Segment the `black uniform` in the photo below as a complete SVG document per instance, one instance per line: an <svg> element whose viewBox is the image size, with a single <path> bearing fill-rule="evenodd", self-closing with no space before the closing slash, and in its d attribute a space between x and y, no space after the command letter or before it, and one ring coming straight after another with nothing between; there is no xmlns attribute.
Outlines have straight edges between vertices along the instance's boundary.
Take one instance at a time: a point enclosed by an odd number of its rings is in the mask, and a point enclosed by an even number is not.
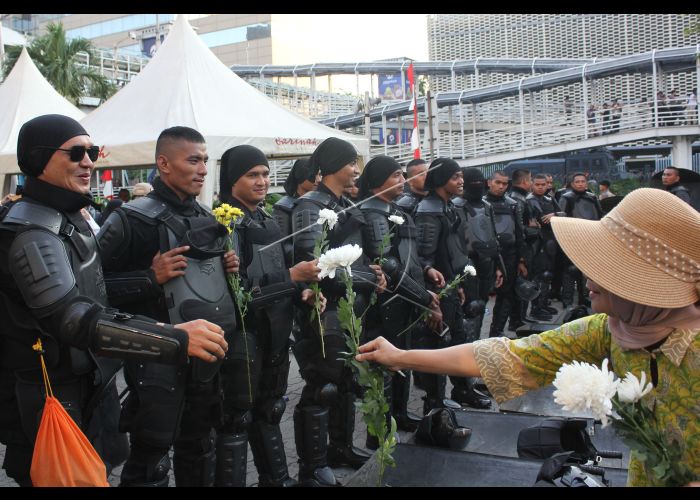
<svg viewBox="0 0 700 500"><path fill-rule="evenodd" d="M415 215L415 210L421 200L425 197L421 195L414 192L409 189L396 200L395 203L404 213L411 215Z"/></svg>
<svg viewBox="0 0 700 500"><path fill-rule="evenodd" d="M407 328L422 314L425 309L419 309L416 304L428 308L432 301L432 296L427 292L422 267L418 259L417 230L412 218L393 203L387 203L377 198L370 198L362 203L361 208L366 221L363 231L364 253L374 262L384 259L383 268L388 278L388 290L379 296L377 304L370 309L366 316L365 336L367 341L382 335L399 348L408 349L412 347L412 330ZM410 393L410 371L404 370L404 376L397 373L391 377L391 389L386 391L391 408L390 414L394 415L399 428L415 430L415 423L409 417L407 406ZM392 214L404 218L404 224L398 225L388 219ZM392 235L386 249L381 246L388 234Z"/></svg>
<svg viewBox="0 0 700 500"><path fill-rule="evenodd" d="M432 192L418 204L415 215L416 223L419 229L418 250L423 269L434 268L443 274L446 283L450 282L457 276L463 273L465 266L472 264L467 255L464 235L461 230L462 222L458 210L451 201L446 202L436 194ZM441 338L432 332L424 331L419 343L421 348L437 348L449 345L461 345L467 341L464 320L464 313L459 302L458 290L454 288L440 300L443 321L449 329L450 339ZM462 377L451 377L453 387L451 398L458 402L481 408L490 407L490 401L475 393L473 387L473 379ZM424 398L424 413L426 414L433 408L441 406L445 395L446 378L441 375L421 375L421 381L426 394ZM473 293L474 287L466 286L467 301L477 298ZM439 292L432 282L433 291Z"/></svg>
<svg viewBox="0 0 700 500"><path fill-rule="evenodd" d="M532 301L532 313L536 318L540 311L547 313L553 312L549 307L549 301L550 289L557 255L560 251L550 224L542 224L542 218L546 215L554 213L558 216L565 216L555 200L547 195L539 196L531 193L527 198L531 216L540 223L539 237L534 245L529 272L535 282L539 283L540 293L538 297Z"/></svg>
<svg viewBox="0 0 700 500"><path fill-rule="evenodd" d="M466 329L474 334L467 340L472 341L479 339L485 310L485 305L489 299L489 295L494 285L496 265L498 260L499 250L493 207L479 196L478 198L456 198L453 202L457 208L461 209L460 216L463 220L462 228L467 246L467 252L476 269L478 289L474 295L481 302L480 304L466 303L467 308L465 312L468 323L473 323L473 327ZM465 195L469 194L465 185Z"/></svg>
<svg viewBox="0 0 700 500"><path fill-rule="evenodd" d="M495 224L502 258L505 269L502 269L504 277L502 286L497 289L497 295L493 313L493 318L490 330L490 337L502 335L512 308L517 304L514 285L518 274L518 264L527 254L523 224L523 214L518 203L506 195L496 196L488 191L484 199L492 205L495 217ZM516 326L510 323L511 330Z"/></svg>
<svg viewBox="0 0 700 500"><path fill-rule="evenodd" d="M325 358L323 357L316 322L309 323L309 307L293 349L305 382L300 401L294 412L295 436L300 466L299 479L319 484L335 484L335 478L328 465L349 464L358 468L369 458L366 453L352 446L355 416L354 402L359 389L351 370L344 362L340 353L347 350L346 335L338 320L338 300L346 294L341 271L337 271L335 278L325 277L320 283L321 291L327 299L327 307L321 318L324 329ZM316 223L321 209L330 209L340 214L338 222L328 235L329 249L348 244L358 244L363 248L362 231L365 221L362 212L343 196L338 198L324 184L320 184L317 191L310 192L297 199L292 215L294 238L294 262L314 260L314 245L321 236L322 227ZM369 298L376 282L376 275L369 265L369 259L364 255L352 265L353 288L357 294L355 304L359 317L369 304Z"/></svg>
<svg viewBox="0 0 700 500"><path fill-rule="evenodd" d="M7 446L3 468L21 485L31 485L29 474L33 446L44 401L44 386L40 361L32 346L40 337L54 395L83 430L105 462L108 472L126 458L128 447L125 435L117 432L117 417L120 407L114 379L122 363L104 356L182 365L187 362L187 335L182 331L146 318L122 313L106 307L107 297L97 242L80 210L90 204L90 198L29 176L25 181L23 198L0 209L0 309L4 323L0 337L0 440Z"/></svg>
<svg viewBox="0 0 700 500"><path fill-rule="evenodd" d="M603 214L599 201L595 195L587 191L579 192L572 190L562 195L559 202L562 211L569 217L573 217L591 220L600 220ZM561 295L564 308L573 305L575 282L578 289L579 304L583 304L587 301L586 297L585 280L582 274L575 266L566 255L562 253L562 288Z"/></svg>
<svg viewBox="0 0 700 500"><path fill-rule="evenodd" d="M691 198L688 189L683 186L678 182L670 186L666 186L666 190L680 198L682 200L691 205Z"/></svg>
<svg viewBox="0 0 700 500"><path fill-rule="evenodd" d="M289 278L292 257L291 252L285 254L279 229L275 221L261 208L252 212L234 198L223 200L240 209L246 214L236 226L233 234L234 250L241 260L240 275L244 289L254 291L245 319L245 336L242 328L243 322L239 317L237 330L227 357L221 369L224 388L224 424L217 431L217 486L245 486L247 445L249 440L261 486L289 486L296 483L288 475L285 451L279 424L286 407L285 397L290 363L289 354L289 343L293 317L293 298L300 298L300 290Z"/></svg>
<svg viewBox="0 0 700 500"><path fill-rule="evenodd" d="M154 190L147 195L122 206L107 219L98 236L102 251L110 299L129 312L147 314L162 321L180 322L203 317L221 326L230 344L236 324L234 303L228 291L221 257L225 252L226 229L217 222L208 210L191 197L183 201L158 177L153 182ZM210 431L221 423L221 391L218 373L221 362L206 365L196 360L188 368L173 368L153 363L126 363L125 376L130 391L122 412L120 427L130 432L131 454L122 472L121 485L152 485L167 486L169 464L168 449L174 444L174 469L176 485L201 486L214 485L216 457ZM151 266L154 255L185 244L189 245L187 274L170 280L162 286L157 284Z"/></svg>

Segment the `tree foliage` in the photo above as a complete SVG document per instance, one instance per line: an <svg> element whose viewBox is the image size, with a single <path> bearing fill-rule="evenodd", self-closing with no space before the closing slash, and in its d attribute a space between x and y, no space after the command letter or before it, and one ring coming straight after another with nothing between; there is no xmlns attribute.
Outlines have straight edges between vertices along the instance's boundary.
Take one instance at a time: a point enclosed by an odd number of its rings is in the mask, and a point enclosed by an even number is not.
<svg viewBox="0 0 700 500"><path fill-rule="evenodd" d="M79 52L87 53L92 61L95 57L95 49L91 42L84 38L67 39L62 23L49 23L46 28L48 33L33 39L27 47L27 51L41 73L59 93L77 105L81 97L86 96L96 97L104 101L116 92L117 87L104 76L98 73L95 69L80 63L77 56ZM7 47L5 60L3 66L3 73L6 77L14 66L21 53L22 47L16 46Z"/></svg>

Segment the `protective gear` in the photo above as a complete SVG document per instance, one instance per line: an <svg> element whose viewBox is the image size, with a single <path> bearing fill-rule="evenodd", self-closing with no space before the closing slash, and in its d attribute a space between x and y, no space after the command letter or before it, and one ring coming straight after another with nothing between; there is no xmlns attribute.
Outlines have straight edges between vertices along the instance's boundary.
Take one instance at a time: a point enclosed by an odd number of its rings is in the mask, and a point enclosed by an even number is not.
<svg viewBox="0 0 700 500"><path fill-rule="evenodd" d="M540 289L538 283L526 279L521 276L518 276L515 283L515 293L523 300L528 302L535 299L540 293Z"/></svg>
<svg viewBox="0 0 700 500"><path fill-rule="evenodd" d="M354 404L356 397L354 393L348 392L341 395L339 406L330 408L328 462L333 467L338 467L347 465L355 469L359 469L370 458L370 454L361 449L357 448L353 445L353 436L355 425L355 406Z"/></svg>
<svg viewBox="0 0 700 500"><path fill-rule="evenodd" d="M481 201L481 205L473 204L462 198L458 198L454 200L455 206L463 210L465 223L464 224L465 237L467 244L467 250L470 256L477 256L482 259L494 259L498 252L498 241L494 219L494 214L492 206L486 202Z"/></svg>
<svg viewBox="0 0 700 500"><path fill-rule="evenodd" d="M494 222L497 233L498 241L501 246L511 246L515 245L517 239L516 232L518 229L516 214L517 204L509 198L507 196L503 203L493 204L495 218Z"/></svg>
<svg viewBox="0 0 700 500"><path fill-rule="evenodd" d="M132 443L132 459L123 466L119 487L167 487L169 482L168 473L171 467L171 462L167 452L161 456L155 456L146 452L134 452Z"/></svg>
<svg viewBox="0 0 700 500"><path fill-rule="evenodd" d="M407 191L395 201L395 204L403 210L406 214L413 215L418 204L422 201L423 197L417 194L412 191Z"/></svg>
<svg viewBox="0 0 700 500"><path fill-rule="evenodd" d="M569 191L561 196L559 203L562 210L570 217L581 218L589 220L600 220L602 217L602 209L598 200L594 194L586 192L581 193L573 191Z"/></svg>
<svg viewBox="0 0 700 500"><path fill-rule="evenodd" d="M449 408L434 408L427 413L421 421L416 434L416 442L431 446L438 446L458 450L463 450L468 445L472 432L470 428L459 426L453 409Z"/></svg>
<svg viewBox="0 0 700 500"><path fill-rule="evenodd" d="M255 464L259 474L259 486L294 486L297 482L289 477L283 440L279 425L279 421L271 423L259 420L252 423L249 433L249 440ZM285 406L282 407L277 418L281 418Z"/></svg>
<svg viewBox="0 0 700 500"><path fill-rule="evenodd" d="M482 300L473 300L465 303L463 308L466 318L475 318L484 314L486 303Z"/></svg>
<svg viewBox="0 0 700 500"><path fill-rule="evenodd" d="M293 417L295 432L294 431L297 453L299 460L299 479L302 484L313 486L335 486L337 482L332 470L328 467L326 459L328 444L327 438L329 413L328 409L317 406L311 406L303 408L296 406Z"/></svg>
<svg viewBox="0 0 700 500"><path fill-rule="evenodd" d="M245 487L246 483L248 436L247 431L242 433L234 434L217 433L216 444L216 463L215 486L232 487Z"/></svg>
<svg viewBox="0 0 700 500"><path fill-rule="evenodd" d="M206 449L201 449L201 443L193 449L184 451L180 449L176 450L173 460L173 465L176 487L210 487L215 485L216 466L217 462L216 451L216 447L211 443L211 439L207 438L205 442Z"/></svg>
<svg viewBox="0 0 700 500"><path fill-rule="evenodd" d="M284 196L273 206L272 215L273 219L276 223L280 230L281 237L285 238L282 242L285 255L293 255L293 238L289 236L292 234L292 212L296 199L290 196Z"/></svg>

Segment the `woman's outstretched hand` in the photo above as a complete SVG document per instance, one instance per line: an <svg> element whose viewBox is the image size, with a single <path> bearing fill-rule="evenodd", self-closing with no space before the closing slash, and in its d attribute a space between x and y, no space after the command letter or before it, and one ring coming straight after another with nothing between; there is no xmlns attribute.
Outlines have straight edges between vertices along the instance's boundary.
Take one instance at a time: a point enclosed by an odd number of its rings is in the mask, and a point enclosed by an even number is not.
<svg viewBox="0 0 700 500"><path fill-rule="evenodd" d="M395 347L387 340L381 336L373 340L360 346L359 349L360 354L355 357L359 361L373 361L383 365L396 372L404 367L400 365L399 358L404 351Z"/></svg>

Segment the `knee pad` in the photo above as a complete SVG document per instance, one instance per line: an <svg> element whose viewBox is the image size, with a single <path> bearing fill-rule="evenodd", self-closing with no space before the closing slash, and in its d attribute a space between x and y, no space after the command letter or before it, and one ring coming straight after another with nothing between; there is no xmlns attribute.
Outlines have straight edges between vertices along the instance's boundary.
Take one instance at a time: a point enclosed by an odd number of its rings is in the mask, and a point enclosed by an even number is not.
<svg viewBox="0 0 700 500"><path fill-rule="evenodd" d="M262 420L270 424L279 424L286 408L286 402L284 398L266 400L257 410L256 413L260 416Z"/></svg>
<svg viewBox="0 0 700 500"><path fill-rule="evenodd" d="M241 410L239 411L235 411L225 416L225 422L221 430L224 434L238 434L246 432L253 420L253 414L251 410Z"/></svg>
<svg viewBox="0 0 700 500"><path fill-rule="evenodd" d="M329 407L337 403L339 395L339 391L337 385L333 383L328 383L319 388L315 399L322 405L320 406Z"/></svg>

